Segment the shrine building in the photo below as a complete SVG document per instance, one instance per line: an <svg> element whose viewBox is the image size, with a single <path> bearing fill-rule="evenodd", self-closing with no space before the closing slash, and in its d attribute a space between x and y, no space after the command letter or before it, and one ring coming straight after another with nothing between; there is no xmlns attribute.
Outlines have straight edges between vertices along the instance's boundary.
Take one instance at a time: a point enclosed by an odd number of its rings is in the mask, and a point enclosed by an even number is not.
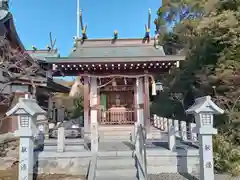
<svg viewBox="0 0 240 180"><path fill-rule="evenodd" d="M62 76L77 76L74 86L84 85L84 133L90 133L90 124L107 125L122 125L133 124L137 121L145 125L148 131L150 130L151 121L150 114L150 95L156 95L156 87L155 76L169 72L173 68L178 68L181 60L182 62L186 57L182 55L166 55L162 47L158 42L158 32L154 38L150 38L150 29L151 13L149 9L148 20L148 25L145 25L145 36L142 38L132 38L122 39L118 37L118 32L114 31L112 38L106 39L88 39L86 31L86 25L83 27L81 11L78 22L81 24L82 36L78 36L80 27L77 28L77 37L75 37L74 47L68 57L63 57L57 56L44 58L45 62L49 65L53 77ZM73 96L75 93L73 88L69 95Z"/></svg>
<svg viewBox="0 0 240 180"><path fill-rule="evenodd" d="M185 57L181 55L165 55L162 47L155 48L153 39L147 43L143 43L141 38L138 39L117 39L113 44L111 39L92 39L81 41L83 40L76 40L74 49L73 50L68 57L54 57L46 58L47 63L52 64L53 72L52 70L53 76L80 76L84 85L84 115L85 131L89 131L89 125L91 117L90 109L98 109L97 120L100 125L103 124L113 125L118 124L133 124L137 119L138 114L137 109L143 109L144 119L144 123L148 128L150 125L149 95L150 96L149 88L152 88L152 95L155 95L156 91L156 86L154 77L163 73L168 73L171 68L177 68L179 64ZM96 102L92 102L95 100L93 95L96 95Z"/></svg>

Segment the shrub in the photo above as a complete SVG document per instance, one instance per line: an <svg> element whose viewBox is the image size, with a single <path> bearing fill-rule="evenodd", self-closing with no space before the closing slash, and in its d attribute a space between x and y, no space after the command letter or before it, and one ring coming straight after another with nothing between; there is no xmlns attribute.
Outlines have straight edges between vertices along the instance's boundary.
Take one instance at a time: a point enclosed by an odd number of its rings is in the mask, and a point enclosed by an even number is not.
<svg viewBox="0 0 240 180"><path fill-rule="evenodd" d="M213 142L214 157L215 169L218 173L228 173L232 175L233 176L239 176L240 174L240 148L239 148L230 141L229 140L228 136L227 136L223 134L219 134L214 137Z"/></svg>

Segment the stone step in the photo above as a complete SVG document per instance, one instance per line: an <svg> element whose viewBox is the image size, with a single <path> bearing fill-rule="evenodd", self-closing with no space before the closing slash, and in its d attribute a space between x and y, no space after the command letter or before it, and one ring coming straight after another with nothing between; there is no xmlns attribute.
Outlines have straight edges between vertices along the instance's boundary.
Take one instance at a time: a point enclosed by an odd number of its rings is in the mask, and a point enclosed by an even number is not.
<svg viewBox="0 0 240 180"><path fill-rule="evenodd" d="M65 145L80 145L84 144L84 139L65 139ZM51 145L49 146L56 145L57 145L57 139L47 139L45 140L44 141L44 145L46 146Z"/></svg>
<svg viewBox="0 0 240 180"><path fill-rule="evenodd" d="M191 165L199 164L199 157L186 157L188 158L184 157L165 156L147 156L147 161L148 165L153 166L157 166L174 165L182 165L186 164Z"/></svg>
<svg viewBox="0 0 240 180"><path fill-rule="evenodd" d="M99 151L98 153L98 157L132 157L133 153L134 152L130 150L124 151L118 150L120 151Z"/></svg>
<svg viewBox="0 0 240 180"><path fill-rule="evenodd" d="M198 173L199 171L199 165L191 165L186 167L184 166L172 165L158 166L154 166L148 165L147 170L148 174L152 174L167 173L176 173L180 172L185 173Z"/></svg>
<svg viewBox="0 0 240 180"><path fill-rule="evenodd" d="M97 169L96 173L96 177L97 177L96 179L101 178L105 178L104 179L112 177L125 178L132 178L136 177L137 173L136 169L132 168L133 169Z"/></svg>
<svg viewBox="0 0 240 180"><path fill-rule="evenodd" d="M103 131L98 133L101 135L109 136L114 135L124 135L122 136L127 135L128 136L132 133L129 131Z"/></svg>
<svg viewBox="0 0 240 180"><path fill-rule="evenodd" d="M74 153L69 151L63 152L62 153L58 152L44 151L39 153L38 158L42 159L49 158L66 158L64 159L71 158L84 158L88 157L87 158L92 156L92 153L91 152L86 150L81 150L83 151L75 152Z"/></svg>
<svg viewBox="0 0 240 180"><path fill-rule="evenodd" d="M152 166L148 165L147 169L147 173L149 174L153 174L166 173L174 173L178 172L178 168L179 169L177 165L173 166L175 165L156 166Z"/></svg>
<svg viewBox="0 0 240 180"><path fill-rule="evenodd" d="M119 136L115 135L117 136L100 136L100 140L99 138L100 141L109 140L124 140L129 141L130 140L130 136Z"/></svg>
<svg viewBox="0 0 240 180"><path fill-rule="evenodd" d="M85 149L84 145L74 145L76 146L70 145L66 145L65 147L65 151L71 152L75 152L82 151ZM57 151L57 146L55 145L51 146L47 145L49 146L44 146L44 151Z"/></svg>
<svg viewBox="0 0 240 180"><path fill-rule="evenodd" d="M133 130L133 126L127 126L129 125L124 126L118 125L120 126L116 125L117 126L114 125L112 126L99 126L98 130L101 131L132 131Z"/></svg>
<svg viewBox="0 0 240 180"><path fill-rule="evenodd" d="M132 177L120 177L112 176L114 177L109 176L111 177L99 177L95 180L138 180L136 176Z"/></svg>
<svg viewBox="0 0 240 180"><path fill-rule="evenodd" d="M76 151L81 151L85 149L85 144L83 139L65 139L65 151L75 152ZM44 151L57 151L57 140L55 139L49 139L44 141Z"/></svg>
<svg viewBox="0 0 240 180"><path fill-rule="evenodd" d="M100 169L116 169L121 168L119 169L128 168L130 167L131 168L135 167L135 160L133 158L129 157L118 157L114 156L116 157L99 157L97 161L97 168Z"/></svg>

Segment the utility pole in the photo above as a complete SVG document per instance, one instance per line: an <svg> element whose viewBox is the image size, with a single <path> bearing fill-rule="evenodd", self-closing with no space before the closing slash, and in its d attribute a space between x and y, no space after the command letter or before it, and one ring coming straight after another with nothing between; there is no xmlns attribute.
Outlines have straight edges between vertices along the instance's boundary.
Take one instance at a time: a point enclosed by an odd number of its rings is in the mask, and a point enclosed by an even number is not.
<svg viewBox="0 0 240 180"><path fill-rule="evenodd" d="M76 33L78 39L80 36L80 0L77 0L77 35Z"/></svg>

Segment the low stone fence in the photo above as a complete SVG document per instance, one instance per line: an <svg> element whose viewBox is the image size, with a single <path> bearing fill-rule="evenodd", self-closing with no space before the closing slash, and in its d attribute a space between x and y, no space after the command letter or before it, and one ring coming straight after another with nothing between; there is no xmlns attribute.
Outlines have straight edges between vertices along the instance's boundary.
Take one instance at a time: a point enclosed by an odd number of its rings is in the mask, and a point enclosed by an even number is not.
<svg viewBox="0 0 240 180"><path fill-rule="evenodd" d="M178 120L174 119L164 118L166 117L160 117L154 114L153 123L154 127L158 128L159 129L164 132L168 132L168 125L172 125L172 126L174 129L175 136L183 141L192 143L193 144L197 146L198 146L198 137L196 129L196 123L188 123L185 121Z"/></svg>

